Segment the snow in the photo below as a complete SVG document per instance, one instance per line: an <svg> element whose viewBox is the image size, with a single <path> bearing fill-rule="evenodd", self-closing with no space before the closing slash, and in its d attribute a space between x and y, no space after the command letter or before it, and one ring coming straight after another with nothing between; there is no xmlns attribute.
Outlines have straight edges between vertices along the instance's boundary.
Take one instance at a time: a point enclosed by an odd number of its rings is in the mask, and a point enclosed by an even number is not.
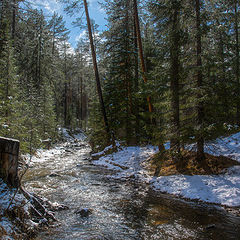
<svg viewBox="0 0 240 240"><path fill-rule="evenodd" d="M149 184L151 188L157 191L164 192L188 199L200 200L205 202L219 204L233 207L240 206L240 166L235 166L228 169L224 174L218 175L196 175L194 176L182 175L162 176L158 177L150 176L144 168L144 161L157 152L157 148L153 146L138 147L122 147L115 153L103 156L93 163L116 171L114 178L125 178L133 176ZM205 151L210 154L217 156L221 155L232 158L240 162L240 132L227 137L220 138L215 141L206 144ZM96 156L100 156L106 152L110 147L95 155ZM187 147L193 149L195 148L194 144ZM169 148L169 142L164 145Z"/></svg>
<svg viewBox="0 0 240 240"><path fill-rule="evenodd" d="M217 176L209 176L205 175L203 176L199 175L191 176L184 175L164 176L153 178L151 182L153 189L163 192L165 192L186 198L192 199L196 199L211 203L215 203L234 207L235 206L240 206L240 167L234 175L228 172L226 174Z"/></svg>
<svg viewBox="0 0 240 240"><path fill-rule="evenodd" d="M10 236L17 236L16 232L21 232L15 225L13 221L7 217L4 217L6 211L9 207L9 210L13 210L16 208L21 208L26 216L29 215L30 217L30 212L31 204L20 192L13 188L9 188L3 181L0 177L0 235L0 239L16 239ZM53 157L54 159L64 153L66 148L70 145L76 142L80 142L86 140L86 135L80 130L75 131L76 133L70 134L70 131L64 128L59 130L63 137L63 138L68 141L49 150L43 149L39 149L33 156L27 155L23 156L26 160L28 165L33 165L37 162L41 162ZM36 224L30 219L26 219L25 225L29 227L35 227L41 223Z"/></svg>
<svg viewBox="0 0 240 240"><path fill-rule="evenodd" d="M111 145L107 146L103 151L96 153L92 154L92 156L95 156L93 157L98 156L105 154L108 150L109 150L113 148L113 146ZM117 148L120 148L121 147L120 142L116 141L115 145L116 145Z"/></svg>
<svg viewBox="0 0 240 240"><path fill-rule="evenodd" d="M66 140L71 140L69 141L77 140L82 141L86 139L86 135L80 130L82 129L74 129L76 130L74 131L79 133L71 134L69 129L65 128L59 128L59 132L63 137Z"/></svg>
<svg viewBox="0 0 240 240"><path fill-rule="evenodd" d="M205 149L206 152L210 154L218 156L221 155L231 158L240 162L240 132L227 137L217 139L217 140L210 143L206 144Z"/></svg>
<svg viewBox="0 0 240 240"><path fill-rule="evenodd" d="M34 155L33 156L27 155L22 156L26 159L28 165L31 166L35 164L33 163L39 162L43 162L48 159L50 158L59 156L66 152L65 151L65 150L68 146L68 145L73 143L77 141L79 142L83 141L87 138L85 134L79 129L76 129L75 134L70 134L70 132L68 129L64 128L59 128L59 132L63 137L66 142L57 145L53 148L48 150L46 149L38 149Z"/></svg>
<svg viewBox="0 0 240 240"><path fill-rule="evenodd" d="M0 179L0 213L1 213L7 209L13 197L13 199L11 207L18 205L22 205L21 204L24 200L24 199L23 195L18 193L18 191L15 195L16 190L15 188L11 189L5 184L1 178Z"/></svg>
<svg viewBox="0 0 240 240"><path fill-rule="evenodd" d="M119 172L114 176L117 178L124 178L132 176L140 176L144 174L144 170L142 169L140 165L148 158L152 155L157 152L157 148L149 145L150 146L142 147L125 147L112 154L101 157L96 161L94 161L94 164L104 166L108 168L109 169L116 170ZM105 149L103 152L107 151ZM106 148L109 149L109 147Z"/></svg>
<svg viewBox="0 0 240 240"><path fill-rule="evenodd" d="M17 192L16 194L16 189L11 189L5 184L1 178L0 179L0 217L1 215L0 222L0 230L4 231L6 233L6 236L2 236L1 240L2 239L13 239L8 236L9 235L14 234L15 230L16 230L14 225L12 223L7 217L2 217L4 216L4 212L9 208L9 210L11 210L17 207L23 206L22 205L25 199L23 195Z"/></svg>

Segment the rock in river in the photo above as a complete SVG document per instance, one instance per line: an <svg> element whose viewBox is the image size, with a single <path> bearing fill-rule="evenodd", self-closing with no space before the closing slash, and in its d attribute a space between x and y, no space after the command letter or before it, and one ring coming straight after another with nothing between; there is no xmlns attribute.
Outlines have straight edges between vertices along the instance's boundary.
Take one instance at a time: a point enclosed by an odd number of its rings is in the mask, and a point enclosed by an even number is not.
<svg viewBox="0 0 240 240"><path fill-rule="evenodd" d="M88 217L91 213L92 215L92 209L84 208L82 208L78 210L74 213L81 215L79 216L83 217Z"/></svg>

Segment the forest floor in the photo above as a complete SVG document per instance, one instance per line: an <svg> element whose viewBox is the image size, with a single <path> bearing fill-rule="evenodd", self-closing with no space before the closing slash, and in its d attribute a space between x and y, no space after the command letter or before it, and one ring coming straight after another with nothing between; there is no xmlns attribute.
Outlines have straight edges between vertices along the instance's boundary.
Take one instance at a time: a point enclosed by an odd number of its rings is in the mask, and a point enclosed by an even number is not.
<svg viewBox="0 0 240 240"><path fill-rule="evenodd" d="M118 144L118 151L110 154L107 153L111 150L111 145L101 152L92 155L96 160L94 164L103 166L117 171L113 178L125 179L132 178L148 183L153 190L167 193L187 199L196 200L222 205L226 207L240 208L240 133L236 133L228 137L220 138L206 144L205 148L206 156L205 166L199 166L196 160L195 145L187 146L182 155L181 160L177 163L173 162L168 153L162 154L158 152L157 147L151 146L140 147L138 146L125 147ZM167 150L170 144L165 144Z"/></svg>

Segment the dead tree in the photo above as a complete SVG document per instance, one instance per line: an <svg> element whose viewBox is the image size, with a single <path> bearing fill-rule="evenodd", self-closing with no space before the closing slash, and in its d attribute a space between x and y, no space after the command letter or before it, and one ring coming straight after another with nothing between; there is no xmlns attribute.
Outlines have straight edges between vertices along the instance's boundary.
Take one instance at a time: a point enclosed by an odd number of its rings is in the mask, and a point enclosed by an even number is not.
<svg viewBox="0 0 240 240"><path fill-rule="evenodd" d="M5 138L0 137L0 178L2 178L4 182L13 187L19 187L18 169L18 165L19 145L20 145L18 140L11 139Z"/></svg>

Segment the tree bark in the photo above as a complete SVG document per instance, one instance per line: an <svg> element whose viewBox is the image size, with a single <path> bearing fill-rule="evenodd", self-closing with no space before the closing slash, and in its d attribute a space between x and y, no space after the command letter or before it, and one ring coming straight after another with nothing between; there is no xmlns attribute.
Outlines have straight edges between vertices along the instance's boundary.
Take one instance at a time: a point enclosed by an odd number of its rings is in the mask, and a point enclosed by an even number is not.
<svg viewBox="0 0 240 240"><path fill-rule="evenodd" d="M171 95L172 121L171 139L170 140L171 149L177 152L180 152L180 122L179 101L179 54L180 48L179 43L180 39L179 32L179 12L178 7L175 0L175 2L173 3L173 7L174 11L172 18L172 30L171 34L172 34L170 54L171 62L171 83L170 87Z"/></svg>
<svg viewBox="0 0 240 240"><path fill-rule="evenodd" d="M139 76L138 71L138 64L139 66L138 59L138 49L137 34L136 27L136 23L134 20L134 38L135 56L135 70L134 68L135 74L135 91L138 92L139 90L139 84L138 80ZM140 129L140 124L139 117L140 119L139 112L139 102L137 97L135 100L135 116L136 120L135 129L136 145L137 144L139 143ZM135 19L135 16L134 17Z"/></svg>
<svg viewBox="0 0 240 240"><path fill-rule="evenodd" d="M105 126L106 131L109 136L110 136L110 131L107 117L103 99L102 91L101 86L98 69L97 63L96 54L94 46L92 32L90 20L88 9L87 2L86 0L83 0L84 2L85 11L87 22L89 36L91 51L92 55L92 59L94 68L96 82L97 86L97 90L100 104Z"/></svg>
<svg viewBox="0 0 240 240"><path fill-rule="evenodd" d="M15 34L16 24L16 4L17 6L16 0L12 0L13 7L12 14L12 40L16 39L15 38Z"/></svg>
<svg viewBox="0 0 240 240"><path fill-rule="evenodd" d="M125 77L124 75L125 81L125 95L126 103L125 101L126 107L125 127L126 136L126 140L127 144L129 144L131 140L132 133L130 117L131 113L131 90L130 83L131 73L129 67L130 69L130 61L129 50L130 52L129 45L129 37L130 39L129 30L129 0L126 0L125 13L125 28L127 38L126 36L125 40L125 50L127 55L125 58Z"/></svg>
<svg viewBox="0 0 240 240"><path fill-rule="evenodd" d="M200 10L200 0L196 0L195 2L196 6L194 7L196 7L195 12L196 10L196 27L197 33L196 38L197 44L196 49L197 47L197 69L198 67L197 76L197 86L199 90L200 91L203 85L202 66L202 60L201 56L202 52L201 29ZM204 139L202 131L203 129L204 109L203 104L201 99L202 95L199 91L197 98L198 98L197 111L197 124L199 129L198 130L199 132L197 138L197 158L200 162L205 159L204 150Z"/></svg>
<svg viewBox="0 0 240 240"><path fill-rule="evenodd" d="M18 164L19 146L19 142L20 141L11 139L5 138L0 137L0 178L1 178L9 185L13 187L17 187L20 185L18 175Z"/></svg>
<svg viewBox="0 0 240 240"><path fill-rule="evenodd" d="M146 71L146 67L145 65L143 53L142 40L140 31L140 27L138 13L137 0L133 0L135 21L136 27L137 40L138 42L139 53L141 64L142 73L144 82L147 83ZM148 104L149 112L153 112L153 107L151 101L151 97L149 96L147 96L147 100Z"/></svg>
<svg viewBox="0 0 240 240"><path fill-rule="evenodd" d="M64 81L65 79L64 88L64 126L67 127L69 126L68 119L68 107L69 109L68 102L68 89L67 72L67 58L66 47L66 43L64 43Z"/></svg>
<svg viewBox="0 0 240 240"><path fill-rule="evenodd" d="M239 95L240 93L240 84L239 69L240 65L239 56L239 40L238 19L238 0L235 0L234 3L234 8L235 20L234 24L235 32L235 37L236 45L235 43L236 60L236 72L237 90L237 95ZM237 124L240 125L240 100L238 100L237 105L237 117L236 115L237 120Z"/></svg>

